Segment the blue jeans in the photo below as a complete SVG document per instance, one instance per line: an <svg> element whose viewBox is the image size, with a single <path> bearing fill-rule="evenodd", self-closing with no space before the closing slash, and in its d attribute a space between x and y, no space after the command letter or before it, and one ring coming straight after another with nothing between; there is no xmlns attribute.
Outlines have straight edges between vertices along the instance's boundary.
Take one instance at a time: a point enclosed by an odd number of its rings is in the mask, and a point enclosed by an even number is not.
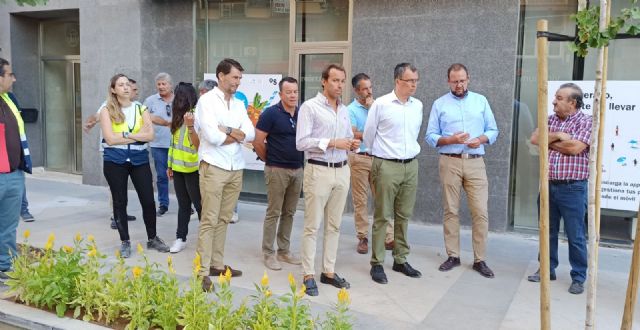
<svg viewBox="0 0 640 330"><path fill-rule="evenodd" d="M26 185L22 196L21 207L21 213L19 214L23 215L27 213L29 213L28 206L29 205L28 202L26 192Z"/></svg>
<svg viewBox="0 0 640 330"><path fill-rule="evenodd" d="M572 267L570 274L573 281L584 283L586 279L587 265L587 256L586 233L585 217L587 204L588 184L587 179L570 183L549 183L549 228L550 250L550 267L553 274L559 263L558 258L558 236L560 225L560 219L562 218L564 222L564 230L568 239L569 253L569 261Z"/></svg>
<svg viewBox="0 0 640 330"><path fill-rule="evenodd" d="M0 271L5 271L10 269L12 264L12 256L16 256L16 230L19 222L21 202L25 185L24 184L24 172L19 170L9 173L4 173L0 174Z"/></svg>
<svg viewBox="0 0 640 330"><path fill-rule="evenodd" d="M168 208L169 204L169 199L168 192L169 188L168 183L167 169L168 155L168 148L161 148L151 147L151 151L154 162L154 166L156 171L157 181L157 197L159 206L164 206Z"/></svg>

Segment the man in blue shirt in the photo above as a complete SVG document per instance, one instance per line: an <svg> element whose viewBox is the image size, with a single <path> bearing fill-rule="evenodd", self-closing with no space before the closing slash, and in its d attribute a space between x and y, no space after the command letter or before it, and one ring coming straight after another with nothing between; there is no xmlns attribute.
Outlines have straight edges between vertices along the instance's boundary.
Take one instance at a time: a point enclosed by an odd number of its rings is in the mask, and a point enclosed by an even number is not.
<svg viewBox="0 0 640 330"><path fill-rule="evenodd" d="M428 123L425 140L430 145L437 148L440 155L439 162L439 172L443 192L444 224L444 239L448 259L438 267L440 271L448 271L460 265L459 230L459 207L461 186L465 190L472 217L472 236L474 255L473 269L489 279L495 275L485 262L488 230L488 182L483 157L485 144L494 144L498 135L498 129L492 112L488 102L484 96L468 91L469 76L467 68L462 64L457 63L450 66L447 73L450 92L436 100L433 104Z"/></svg>
<svg viewBox="0 0 640 330"><path fill-rule="evenodd" d="M281 101L277 104L265 109L260 116L256 126L256 134L253 145L260 159L266 162L264 172L267 189L268 203L263 229L262 249L265 267L274 270L281 270L280 261L297 265L301 264L301 260L290 251L290 238L293 220L302 187L303 177L304 152L296 150L296 127L298 115L298 85L297 80L291 77L284 77L279 84L279 94ZM274 241L277 233L277 257L274 248Z"/></svg>
<svg viewBox="0 0 640 330"><path fill-rule="evenodd" d="M356 251L361 254L368 254L368 236L369 230L368 207L368 192L370 188L373 194L373 185L371 179L372 156L367 145L361 143L360 147L356 153L349 153L348 157L351 174L351 192L354 211L354 219L358 243ZM370 108L373 103L372 88L370 77L364 73L358 73L352 79L352 85L354 89L355 97L354 101L348 106L350 120L355 139L362 140L362 137ZM387 226L387 231L385 241L385 247L388 251L393 249L393 226L390 221Z"/></svg>
<svg viewBox="0 0 640 330"><path fill-rule="evenodd" d="M144 101L144 105L149 109L154 129L155 139L149 143L156 173L157 181L157 193L159 207L157 213L158 216L162 216L168 211L169 201L168 193L169 189L167 172L168 154L171 138L170 128L172 117L172 104L174 96L171 77L169 74L162 72L155 77L156 86L158 93L150 96Z"/></svg>

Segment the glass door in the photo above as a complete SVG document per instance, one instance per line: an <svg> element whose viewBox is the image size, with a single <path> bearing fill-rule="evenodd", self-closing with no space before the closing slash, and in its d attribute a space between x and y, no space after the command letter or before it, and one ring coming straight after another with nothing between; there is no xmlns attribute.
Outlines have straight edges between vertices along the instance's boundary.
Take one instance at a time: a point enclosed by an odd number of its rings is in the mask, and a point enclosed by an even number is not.
<svg viewBox="0 0 640 330"><path fill-rule="evenodd" d="M294 76L298 78L300 86L300 104L313 97L318 93L322 91L321 82L321 73L326 66L333 63L338 64L345 66L347 84L346 82L343 94L343 102L349 102L350 90L350 68L346 68L344 59L348 58L346 54L347 50L334 50L321 51L313 50L296 51L296 59L294 72Z"/></svg>
<svg viewBox="0 0 640 330"><path fill-rule="evenodd" d="M82 169L82 125L80 95L80 62L73 60L58 60L44 59L43 64L44 109L43 113L45 130L45 167L50 170L72 173L80 173Z"/></svg>

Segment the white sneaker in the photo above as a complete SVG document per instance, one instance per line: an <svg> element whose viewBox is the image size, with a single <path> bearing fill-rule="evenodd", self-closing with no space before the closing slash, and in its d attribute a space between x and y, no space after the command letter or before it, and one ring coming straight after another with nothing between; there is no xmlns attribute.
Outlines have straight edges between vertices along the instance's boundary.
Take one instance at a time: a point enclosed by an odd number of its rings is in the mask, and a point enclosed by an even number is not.
<svg viewBox="0 0 640 330"><path fill-rule="evenodd" d="M186 242L181 239L176 239L176 240L169 250L170 253L177 253L183 250L186 246Z"/></svg>
<svg viewBox="0 0 640 330"><path fill-rule="evenodd" d="M239 217L237 212L234 212L232 217L230 221L230 223L235 223L239 222Z"/></svg>

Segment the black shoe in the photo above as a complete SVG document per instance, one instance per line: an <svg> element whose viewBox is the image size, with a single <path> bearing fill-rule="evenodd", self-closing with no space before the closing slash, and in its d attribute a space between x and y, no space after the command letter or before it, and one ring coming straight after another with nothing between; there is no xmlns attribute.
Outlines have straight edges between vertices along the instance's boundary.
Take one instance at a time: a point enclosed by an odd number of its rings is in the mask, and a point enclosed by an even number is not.
<svg viewBox="0 0 640 330"><path fill-rule="evenodd" d="M321 283L328 284L332 285L337 288L344 288L349 289L350 287L350 283L345 280L346 279L340 277L337 273L334 273L334 277L332 278L327 277L324 273L321 273L321 275L320 279Z"/></svg>
<svg viewBox="0 0 640 330"><path fill-rule="evenodd" d="M383 265L373 265L371 268L370 273L372 280L380 284L387 284L388 282L386 275L382 266Z"/></svg>
<svg viewBox="0 0 640 330"><path fill-rule="evenodd" d="M153 249L163 253L169 252L170 248L157 236L147 242L147 248L149 249Z"/></svg>
<svg viewBox="0 0 640 330"><path fill-rule="evenodd" d="M211 280L208 276L201 276L202 282L202 284L201 285L204 292L209 292L214 291L214 285Z"/></svg>
<svg viewBox="0 0 640 330"><path fill-rule="evenodd" d="M484 261L480 261L475 263L474 263L472 268L478 272L483 276L489 278L494 278L494 274L492 270L488 267Z"/></svg>
<svg viewBox="0 0 640 330"><path fill-rule="evenodd" d="M115 230L117 229L117 225L114 218L113 217L109 220L111 220L111 223L110 228Z"/></svg>
<svg viewBox="0 0 640 330"><path fill-rule="evenodd" d="M538 269L534 274L528 276L527 279L528 281L533 282L539 282L541 281L540 272ZM550 273L550 280L552 281L556 280L556 274L554 273Z"/></svg>
<svg viewBox="0 0 640 330"><path fill-rule="evenodd" d="M120 256L125 259L130 257L131 255L131 250L130 241L122 241L120 249Z"/></svg>
<svg viewBox="0 0 640 330"><path fill-rule="evenodd" d="M169 207L161 205L158 209L157 214L157 216L163 216L166 212L167 214L168 208Z"/></svg>
<svg viewBox="0 0 640 330"><path fill-rule="evenodd" d="M243 272L240 270L234 269L227 265L226 266L225 264L224 269L217 269L212 266L211 268L210 266L210 276L218 276L221 274L225 274L227 268L229 269L231 273L231 277L238 277L242 276Z"/></svg>
<svg viewBox="0 0 640 330"><path fill-rule="evenodd" d="M135 221L136 219L136 217L131 215L127 215L127 221Z"/></svg>
<svg viewBox="0 0 640 330"><path fill-rule="evenodd" d="M584 291L584 287L583 283L575 281L572 281L572 283L569 288L568 291L569 293L574 294L582 294Z"/></svg>
<svg viewBox="0 0 640 330"><path fill-rule="evenodd" d="M455 267L460 266L460 259L456 257L448 257L448 259L443 263L439 266L439 271L448 271L454 268Z"/></svg>
<svg viewBox="0 0 640 330"><path fill-rule="evenodd" d="M306 289L305 293L310 296L318 296L319 293L317 285L313 277L312 277L305 280L303 280L303 285L304 283Z"/></svg>
<svg viewBox="0 0 640 330"><path fill-rule="evenodd" d="M398 264L394 261L393 265L392 270L403 273L407 276L414 278L420 278L422 274L421 273L421 272L411 267L411 265L407 262L406 262L402 264Z"/></svg>

